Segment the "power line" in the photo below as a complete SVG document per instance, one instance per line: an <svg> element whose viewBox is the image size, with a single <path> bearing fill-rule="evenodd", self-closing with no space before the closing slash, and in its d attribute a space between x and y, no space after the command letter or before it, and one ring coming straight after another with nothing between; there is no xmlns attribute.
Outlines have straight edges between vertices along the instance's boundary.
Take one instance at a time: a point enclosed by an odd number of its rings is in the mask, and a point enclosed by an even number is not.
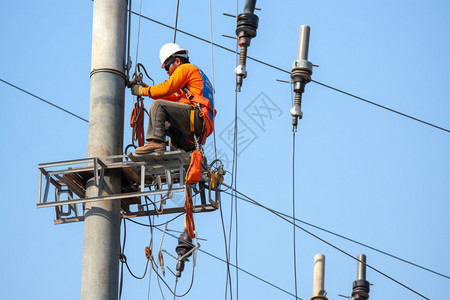
<svg viewBox="0 0 450 300"><path fill-rule="evenodd" d="M327 85L314 80L310 80L313 82L320 85L336 91L355 98L357 99L373 105L392 112L411 119L420 122L424 124L450 133L450 130L444 128L425 121L414 117L412 116L387 107L376 103L371 101L355 95Z"/></svg>
<svg viewBox="0 0 450 300"><path fill-rule="evenodd" d="M444 128L425 121L407 114L398 111L376 103L355 95L333 87L315 80L310 80L317 84L322 86L344 94L378 107L400 115L411 119L424 124L450 133L450 130ZM233 53L237 53L237 51L231 49L218 44L217 44L195 35L184 31L177 28L177 31L202 41L208 43L212 44L217 47ZM291 72L286 70L258 59L247 56L247 58L254 61L272 68L285 73L290 74ZM132 11L132 13L150 21L169 28L175 29L169 25L137 13Z"/></svg>
<svg viewBox="0 0 450 300"><path fill-rule="evenodd" d="M273 210L261 204L255 200L238 191L227 185L222 183L225 186L233 190L237 193L248 199L258 206L265 209L285 221L291 224L312 236L328 245L349 257L365 265L369 268L391 280L423 298L430 300L429 298L421 294L415 290L397 280L383 272L365 262L361 261L347 252L343 250L331 243L307 230L291 221L284 217L280 214Z"/></svg>
<svg viewBox="0 0 450 300"><path fill-rule="evenodd" d="M346 240L367 248L385 255L403 262L424 270L435 274L436 275L443 277L450 280L450 276L443 274L412 262L399 257L384 251L368 245L342 235L326 229L299 219L295 218L295 221L299 222L317 229L333 235ZM293 217L281 212L271 209L275 212L283 216L294 220ZM253 205L257 205L256 204L248 200L243 197L237 196L240 199L244 201ZM221 191L227 194L230 192Z"/></svg>
<svg viewBox="0 0 450 300"><path fill-rule="evenodd" d="M15 85L0 78L0 81L4 82L4 83L21 91L38 99L46 103L63 111L71 115L88 123L89 123L89 121L67 110L57 105L38 96L19 87Z"/></svg>

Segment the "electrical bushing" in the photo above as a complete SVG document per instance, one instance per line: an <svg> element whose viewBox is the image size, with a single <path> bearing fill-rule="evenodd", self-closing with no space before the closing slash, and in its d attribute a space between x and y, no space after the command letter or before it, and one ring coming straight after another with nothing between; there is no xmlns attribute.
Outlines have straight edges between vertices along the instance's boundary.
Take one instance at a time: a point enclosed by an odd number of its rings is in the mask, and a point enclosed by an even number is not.
<svg viewBox="0 0 450 300"><path fill-rule="evenodd" d="M245 12L238 15L237 18L237 26L235 32L239 40L239 45L249 47L251 38L256 37L257 33L259 18L258 16L251 12Z"/></svg>
<svg viewBox="0 0 450 300"><path fill-rule="evenodd" d="M353 282L353 289L352 296L354 300L364 300L369 299L370 285L370 283L368 281L364 280L357 280Z"/></svg>

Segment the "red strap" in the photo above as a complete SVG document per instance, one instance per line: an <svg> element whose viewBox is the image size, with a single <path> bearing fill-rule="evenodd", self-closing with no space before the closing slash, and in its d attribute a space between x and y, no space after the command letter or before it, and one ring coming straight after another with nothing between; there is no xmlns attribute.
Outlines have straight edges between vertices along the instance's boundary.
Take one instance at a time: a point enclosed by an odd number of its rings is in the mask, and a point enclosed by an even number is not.
<svg viewBox="0 0 450 300"><path fill-rule="evenodd" d="M188 233L191 238L195 238L196 236L194 230L195 232L195 226L193 216L193 211L192 198L189 193L188 190L188 186L186 183L186 200L185 204L186 218L185 216L186 224L186 228Z"/></svg>

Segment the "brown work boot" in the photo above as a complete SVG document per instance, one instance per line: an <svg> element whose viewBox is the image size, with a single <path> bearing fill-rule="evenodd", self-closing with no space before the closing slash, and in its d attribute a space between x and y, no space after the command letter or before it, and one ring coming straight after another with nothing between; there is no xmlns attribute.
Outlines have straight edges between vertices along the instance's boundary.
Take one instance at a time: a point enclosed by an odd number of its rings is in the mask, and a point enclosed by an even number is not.
<svg viewBox="0 0 450 300"><path fill-rule="evenodd" d="M146 144L143 146L136 148L135 153L138 154L146 154L154 152L162 152L166 150L166 143L164 142L159 142L151 141L147 144Z"/></svg>

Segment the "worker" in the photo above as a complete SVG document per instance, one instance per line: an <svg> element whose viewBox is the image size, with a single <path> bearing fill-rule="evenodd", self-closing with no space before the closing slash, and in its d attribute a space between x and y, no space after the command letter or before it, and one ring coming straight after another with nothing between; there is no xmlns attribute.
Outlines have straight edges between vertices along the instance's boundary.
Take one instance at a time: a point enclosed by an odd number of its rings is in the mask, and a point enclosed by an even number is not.
<svg viewBox="0 0 450 300"><path fill-rule="evenodd" d="M165 69L169 77L166 81L158 85L150 86L136 84L131 86L132 94L139 96L147 96L154 99L150 107L148 128L146 136L148 143L136 149L134 153L143 154L165 151L166 147L166 136L170 136L173 147L187 151L193 151L196 147L196 137L199 143L204 144L207 136L211 134L214 128L214 119L215 113L213 99L213 87L205 74L198 68L189 62L188 51L173 43L166 43L160 50L161 68Z"/></svg>

